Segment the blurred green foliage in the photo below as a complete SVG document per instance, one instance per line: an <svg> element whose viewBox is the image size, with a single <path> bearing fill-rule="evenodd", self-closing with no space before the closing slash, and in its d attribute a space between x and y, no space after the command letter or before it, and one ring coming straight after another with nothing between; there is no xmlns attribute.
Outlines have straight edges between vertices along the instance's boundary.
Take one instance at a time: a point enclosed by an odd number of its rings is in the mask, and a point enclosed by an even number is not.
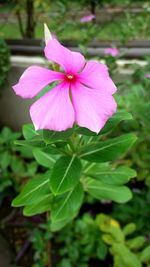
<svg viewBox="0 0 150 267"><path fill-rule="evenodd" d="M8 72L10 68L10 53L8 48L4 40L2 39L0 39L0 89L2 89L5 84L7 78Z"/></svg>
<svg viewBox="0 0 150 267"><path fill-rule="evenodd" d="M18 139L22 136L20 132L13 132L10 128L6 127L4 127L0 132L0 203L2 203L5 197L10 196L10 199L15 195L17 191L20 191L21 185L27 180L34 175L35 175L38 166L36 162L33 160L31 152L28 149L20 147L19 148L14 144L14 140Z"/></svg>

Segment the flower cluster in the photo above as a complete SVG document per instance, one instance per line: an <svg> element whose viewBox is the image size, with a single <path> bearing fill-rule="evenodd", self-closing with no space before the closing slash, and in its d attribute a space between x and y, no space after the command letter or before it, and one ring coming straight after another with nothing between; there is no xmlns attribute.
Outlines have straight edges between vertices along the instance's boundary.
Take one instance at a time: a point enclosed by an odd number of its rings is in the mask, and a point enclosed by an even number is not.
<svg viewBox="0 0 150 267"><path fill-rule="evenodd" d="M109 47L110 48L106 48L104 51L105 55L111 55L113 57L117 57L119 54L119 50L117 48Z"/></svg>

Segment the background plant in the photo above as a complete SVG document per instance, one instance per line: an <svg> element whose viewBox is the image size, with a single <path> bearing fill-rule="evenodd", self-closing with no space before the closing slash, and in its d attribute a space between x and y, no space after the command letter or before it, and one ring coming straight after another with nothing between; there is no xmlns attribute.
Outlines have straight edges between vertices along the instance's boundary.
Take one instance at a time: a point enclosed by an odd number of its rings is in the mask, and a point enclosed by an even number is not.
<svg viewBox="0 0 150 267"><path fill-rule="evenodd" d="M10 69L10 53L8 48L4 40L2 39L0 39L0 60L1 58L0 63L0 88L1 90L4 86L6 82L9 69Z"/></svg>

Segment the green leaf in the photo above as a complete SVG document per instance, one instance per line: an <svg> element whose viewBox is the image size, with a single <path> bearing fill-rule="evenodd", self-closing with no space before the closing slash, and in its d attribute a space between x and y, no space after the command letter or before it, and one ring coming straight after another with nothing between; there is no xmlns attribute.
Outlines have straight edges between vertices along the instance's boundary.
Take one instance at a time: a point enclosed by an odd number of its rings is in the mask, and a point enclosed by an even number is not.
<svg viewBox="0 0 150 267"><path fill-rule="evenodd" d="M141 252L140 259L141 261L145 263L148 263L150 260L150 246L148 246Z"/></svg>
<svg viewBox="0 0 150 267"><path fill-rule="evenodd" d="M58 132L57 130L57 132L55 131L43 130L43 138L46 144L50 144L60 140L62 140L66 139L71 136L73 132L73 128L71 128L65 131Z"/></svg>
<svg viewBox="0 0 150 267"><path fill-rule="evenodd" d="M25 140L17 140L13 143L16 145L22 146L30 149L33 148L38 147L42 148L45 147L45 144L42 139L38 140L40 139L36 140L38 139L33 140L33 139L29 141Z"/></svg>
<svg viewBox="0 0 150 267"><path fill-rule="evenodd" d="M125 236L132 234L134 231L135 233L136 228L136 224L132 223L127 224L123 229L123 232Z"/></svg>
<svg viewBox="0 0 150 267"><path fill-rule="evenodd" d="M120 266L121 267L122 265L132 267L142 267L142 265L139 260L137 255L131 252L124 244L118 243L114 243L112 248L113 254L117 255L120 259L122 263Z"/></svg>
<svg viewBox="0 0 150 267"><path fill-rule="evenodd" d="M138 236L136 237L129 240L128 239L126 243L128 247L132 250L138 250L142 248L144 246L145 242L145 237L143 236Z"/></svg>
<svg viewBox="0 0 150 267"><path fill-rule="evenodd" d="M51 168L55 161L54 155L52 155L50 154L48 149L46 149L36 148L32 150L32 152L37 162L41 165L48 168Z"/></svg>
<svg viewBox="0 0 150 267"><path fill-rule="evenodd" d="M132 195L131 191L126 187L124 186L120 186L108 184L103 183L100 181L95 180L90 178L88 178L84 180L84 185L86 189L87 192L94 197L101 200L104 199L108 200L112 200L119 203L123 203L126 202L131 199Z"/></svg>
<svg viewBox="0 0 150 267"><path fill-rule="evenodd" d="M45 195L50 193L49 184L50 171L48 172L47 172L43 175L39 175L39 176L28 181L26 185L24 187L21 193L13 200L12 205L12 206L17 207L21 206L30 205L34 204L42 200Z"/></svg>
<svg viewBox="0 0 150 267"><path fill-rule="evenodd" d="M0 137L0 143L7 143L11 141L13 141L21 136L21 133L19 132L14 132L16 133L12 132L12 130L10 128L6 127L4 127L1 132Z"/></svg>
<svg viewBox="0 0 150 267"><path fill-rule="evenodd" d="M66 193L59 196L57 196L53 199L53 203L51 211L51 218L52 222L51 226L51 230L55 231L60 229L67 223L73 219L76 215L82 203L84 194L81 184L79 183L75 188L71 190Z"/></svg>
<svg viewBox="0 0 150 267"><path fill-rule="evenodd" d="M23 130L22 128L23 135L26 140L30 140L35 137L38 136L40 136L39 132L37 130L36 132L33 124L26 124L24 125L23 126Z"/></svg>
<svg viewBox="0 0 150 267"><path fill-rule="evenodd" d="M77 131L76 129L77 133L87 136L96 136L98 135L94 132L93 132L90 130L84 127L79 127L78 129L77 127Z"/></svg>
<svg viewBox="0 0 150 267"><path fill-rule="evenodd" d="M103 134L107 134L115 128L121 121L125 120L129 120L133 119L132 115L130 115L132 114L125 111L119 111L113 115L108 121L104 127L100 132L99 134L101 135Z"/></svg>
<svg viewBox="0 0 150 267"><path fill-rule="evenodd" d="M25 167L25 166L22 159L17 157L18 156L12 156L11 161L11 168L14 173L21 176L24 176L25 172L26 172Z"/></svg>
<svg viewBox="0 0 150 267"><path fill-rule="evenodd" d="M103 165L105 164L95 164L90 170L86 172L86 174L104 183L109 184L119 185L127 183L130 179L136 176L136 171L126 166L121 166L115 169L112 169L112 167L108 165L108 166Z"/></svg>
<svg viewBox="0 0 150 267"><path fill-rule="evenodd" d="M0 192L2 193L0 198L0 202L1 204L1 199L5 197L4 191L5 189L6 188L10 186L12 186L12 181L9 179L5 177L3 178L5 179L1 179L0 182Z"/></svg>
<svg viewBox="0 0 150 267"><path fill-rule="evenodd" d="M23 210L23 214L26 216L32 216L34 215L43 213L50 210L51 209L51 205L53 197L53 194L51 193L47 193L49 194L44 194L42 199L36 203L35 203L31 205L26 206Z"/></svg>
<svg viewBox="0 0 150 267"><path fill-rule="evenodd" d="M93 162L104 162L116 160L119 157L126 153L133 144L137 139L135 135L133 134L126 134L119 137L113 138L106 141L101 141L97 144L93 144L85 146L86 147L81 148L80 153L80 157L85 160Z"/></svg>
<svg viewBox="0 0 150 267"><path fill-rule="evenodd" d="M63 193L74 188L79 181L79 180L81 173L81 168L82 168L80 160L74 155L72 156L64 156L57 160L53 168L50 180L50 187L52 191L55 195Z"/></svg>
<svg viewBox="0 0 150 267"><path fill-rule="evenodd" d="M1 153L0 156L0 165L2 169L6 169L10 164L11 160L11 156L9 152L7 151L5 151Z"/></svg>
<svg viewBox="0 0 150 267"><path fill-rule="evenodd" d="M27 164L27 175L29 176L33 176L37 171L38 165L36 161L34 161Z"/></svg>

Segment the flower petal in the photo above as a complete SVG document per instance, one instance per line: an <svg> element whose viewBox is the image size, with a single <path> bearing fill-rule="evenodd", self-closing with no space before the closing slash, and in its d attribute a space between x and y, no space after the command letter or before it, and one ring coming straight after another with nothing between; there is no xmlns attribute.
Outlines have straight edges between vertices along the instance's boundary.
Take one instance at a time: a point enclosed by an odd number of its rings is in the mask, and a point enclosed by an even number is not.
<svg viewBox="0 0 150 267"><path fill-rule="evenodd" d="M64 75L64 74L57 72L52 71L42 67L34 66L30 66L32 67L27 68L24 72L20 78L18 83L17 84L13 86L15 93L23 98L31 98L37 95L45 86L54 81L63 79Z"/></svg>
<svg viewBox="0 0 150 267"><path fill-rule="evenodd" d="M78 83L77 83L73 85L72 85L71 89L73 106L75 111L75 120L78 125L82 127L86 127L92 131L97 133L102 129L106 122L113 114L116 110L117 105L112 95L99 91L101 90L91 89L86 87Z"/></svg>
<svg viewBox="0 0 150 267"><path fill-rule="evenodd" d="M45 55L47 59L56 63L63 67L66 72L68 73L72 73L80 71L84 66L85 64L85 60L82 54L78 52L73 52L68 49L59 43L57 39L55 38L54 37L51 41L50 39L46 46L44 52L45 50Z"/></svg>
<svg viewBox="0 0 150 267"><path fill-rule="evenodd" d="M75 118L74 110L69 96L69 87L68 83L63 82L59 84L54 88L43 96L32 105L30 109L30 114L34 125L36 130L39 129L47 129L57 131L63 131L73 126Z"/></svg>
<svg viewBox="0 0 150 267"><path fill-rule="evenodd" d="M107 92L113 94L117 89L115 85L111 79L109 75L108 69L106 65L92 60L88 62L87 63L83 70L79 75L79 80L81 83L90 87L98 89L104 92Z"/></svg>

